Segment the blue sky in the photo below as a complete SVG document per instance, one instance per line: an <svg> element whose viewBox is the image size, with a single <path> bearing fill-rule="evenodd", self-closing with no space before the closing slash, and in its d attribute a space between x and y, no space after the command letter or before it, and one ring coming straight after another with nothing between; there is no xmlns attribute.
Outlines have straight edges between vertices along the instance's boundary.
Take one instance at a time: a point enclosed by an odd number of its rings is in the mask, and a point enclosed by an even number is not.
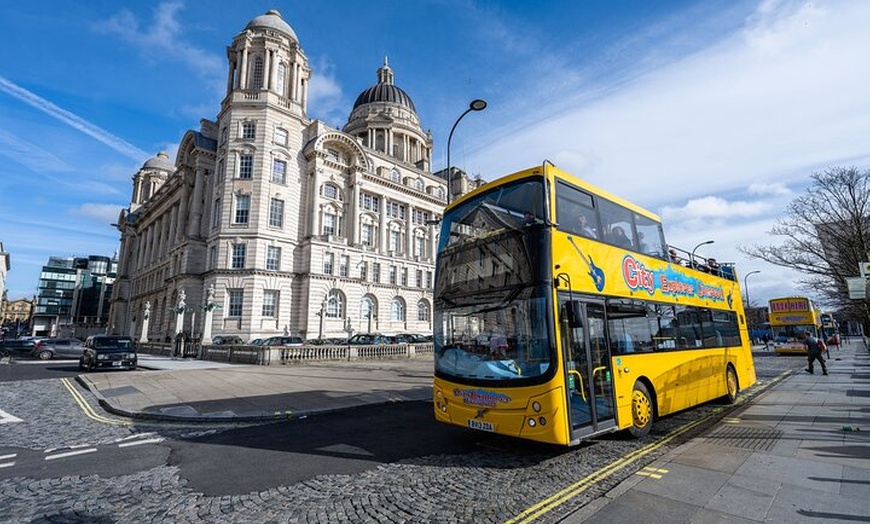
<svg viewBox="0 0 870 524"><path fill-rule="evenodd" d="M253 17L276 8L295 31L314 70L308 115L341 128L358 94L376 82L376 70L387 55L398 85L413 98L424 128L432 131L436 148L435 169L445 164L447 132L472 98L485 98L488 109L466 116L453 135L451 161L488 180L546 160L662 215L669 243L690 249L701 241L716 240L698 252L737 264L740 274L761 270L749 280L753 302L795 293L797 275L743 256L737 246L778 242L766 234L794 196L805 190L811 173L834 165L867 168L870 163L870 60L870 3L849 1L551 1L394 0L317 2L265 1L70 2L50 1L2 3L0 29L8 42L0 71L0 238L13 263L7 279L10 300L35 294L40 268L51 255L111 254L118 248L118 233L110 226L131 196L131 177L146 159L165 149L173 155L185 130L198 128L200 118L215 119L226 84L226 47Z"/></svg>

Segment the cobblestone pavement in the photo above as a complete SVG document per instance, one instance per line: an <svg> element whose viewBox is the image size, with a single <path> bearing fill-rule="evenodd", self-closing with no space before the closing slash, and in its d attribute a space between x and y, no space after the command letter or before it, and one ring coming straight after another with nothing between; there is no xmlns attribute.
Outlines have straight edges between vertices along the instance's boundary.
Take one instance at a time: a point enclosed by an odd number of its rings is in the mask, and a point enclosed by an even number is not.
<svg viewBox="0 0 870 524"><path fill-rule="evenodd" d="M175 466L163 465L128 475L105 477L97 475L74 475L36 480L26 476L0 477L0 523L104 523L127 522L190 523L322 523L503 522L576 481L631 452L664 437L673 430L718 410L723 417L729 411L718 404L707 404L657 422L650 437L640 442L618 435L592 440L576 448L564 449L509 439L494 439L488 447L463 455L439 455L382 465L359 474L321 476L303 482L240 495L210 497L189 488ZM0 408L30 415L21 423L0 425L0 447L36 449L111 443L146 431L155 431L155 426L133 426L121 418L109 424L85 418L60 380L0 384ZM537 522L554 522L597 497L703 428L698 428L682 438L657 449L627 471L619 471L540 518ZM804 368L803 358L756 354L759 383L740 398L751 399L783 373ZM166 438L182 439L203 431L221 431L229 426L176 426L161 424L159 434Z"/></svg>

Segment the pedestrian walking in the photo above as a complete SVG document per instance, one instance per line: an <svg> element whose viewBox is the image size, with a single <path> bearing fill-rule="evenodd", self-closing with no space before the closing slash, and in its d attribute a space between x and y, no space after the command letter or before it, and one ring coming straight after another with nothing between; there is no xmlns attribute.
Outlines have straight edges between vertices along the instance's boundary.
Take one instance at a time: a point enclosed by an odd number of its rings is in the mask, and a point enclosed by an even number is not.
<svg viewBox="0 0 870 524"><path fill-rule="evenodd" d="M822 357L822 353L825 348L824 342L823 342L808 332L804 332L802 335L803 341L807 348L808 354L808 366L805 371L811 374L814 374L814 362L818 361L822 369L823 375L828 375L824 359Z"/></svg>
<svg viewBox="0 0 870 524"><path fill-rule="evenodd" d="M769 334L765 332L762 337L762 340L764 344L764 350L767 351L769 350L770 335Z"/></svg>

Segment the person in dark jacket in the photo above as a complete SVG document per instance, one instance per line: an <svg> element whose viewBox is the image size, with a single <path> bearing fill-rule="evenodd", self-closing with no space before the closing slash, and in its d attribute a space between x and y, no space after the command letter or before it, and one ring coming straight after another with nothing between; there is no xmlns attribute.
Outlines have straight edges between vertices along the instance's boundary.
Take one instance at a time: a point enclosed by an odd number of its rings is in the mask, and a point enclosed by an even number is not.
<svg viewBox="0 0 870 524"><path fill-rule="evenodd" d="M808 332L804 332L802 336L804 344L806 345L808 353L808 366L805 371L811 374L814 374L814 361L818 361L821 366L824 375L828 375L824 359L822 357L822 347L819 339L812 335Z"/></svg>

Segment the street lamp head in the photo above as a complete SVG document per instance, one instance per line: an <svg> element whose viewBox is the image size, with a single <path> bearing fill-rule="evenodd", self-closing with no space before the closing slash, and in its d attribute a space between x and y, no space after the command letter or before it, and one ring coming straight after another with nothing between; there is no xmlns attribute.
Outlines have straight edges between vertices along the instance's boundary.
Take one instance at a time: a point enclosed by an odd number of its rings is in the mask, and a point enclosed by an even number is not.
<svg viewBox="0 0 870 524"><path fill-rule="evenodd" d="M470 102L469 108L474 111L481 111L487 107L487 102L482 99L475 99Z"/></svg>

